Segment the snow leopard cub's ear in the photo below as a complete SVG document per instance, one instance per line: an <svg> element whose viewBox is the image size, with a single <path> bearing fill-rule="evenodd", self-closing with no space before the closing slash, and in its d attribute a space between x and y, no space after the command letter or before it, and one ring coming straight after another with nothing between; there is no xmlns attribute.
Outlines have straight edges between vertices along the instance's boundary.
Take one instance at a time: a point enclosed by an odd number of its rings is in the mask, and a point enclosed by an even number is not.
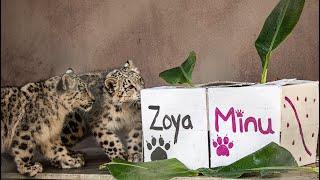
<svg viewBox="0 0 320 180"><path fill-rule="evenodd" d="M59 82L58 83L57 89L60 91L64 91L75 88L76 86L76 76L72 68L68 68L65 74L63 74Z"/></svg>
<svg viewBox="0 0 320 180"><path fill-rule="evenodd" d="M109 94L109 95L113 96L116 90L116 86L117 82L116 79L115 79L111 77L107 77L105 81L104 80L105 87L107 91Z"/></svg>
<svg viewBox="0 0 320 180"><path fill-rule="evenodd" d="M132 60L129 60L125 63L124 68L128 68L130 70L135 72L139 74L140 72L136 66L134 65Z"/></svg>

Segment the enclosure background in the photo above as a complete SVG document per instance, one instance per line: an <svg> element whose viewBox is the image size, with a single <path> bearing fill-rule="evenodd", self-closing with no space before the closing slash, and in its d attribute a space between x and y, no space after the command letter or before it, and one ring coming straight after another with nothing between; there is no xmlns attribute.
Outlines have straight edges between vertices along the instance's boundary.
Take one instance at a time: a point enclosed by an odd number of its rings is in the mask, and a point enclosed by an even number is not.
<svg viewBox="0 0 320 180"><path fill-rule="evenodd" d="M21 85L25 83L39 80L63 73L68 67L72 67L78 72L87 72L118 67L123 64L125 60L132 59L140 69L148 87L165 84L158 76L161 71L180 64L191 50L195 50L198 59L194 75L194 83L201 83L218 80L245 81L255 82L259 81L261 68L259 57L255 49L254 44L266 18L279 0L184 0L125 0L119 1L81 0L1 0L1 85ZM269 80L295 77L300 79L319 80L319 0L306 0L305 6L299 22L291 35L272 55L269 71Z"/></svg>

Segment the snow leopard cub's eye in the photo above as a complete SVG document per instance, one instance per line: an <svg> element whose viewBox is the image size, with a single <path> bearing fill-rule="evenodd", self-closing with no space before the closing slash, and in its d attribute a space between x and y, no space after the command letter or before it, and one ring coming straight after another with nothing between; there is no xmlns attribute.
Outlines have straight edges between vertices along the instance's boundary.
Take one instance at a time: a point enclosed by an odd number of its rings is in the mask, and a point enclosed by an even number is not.
<svg viewBox="0 0 320 180"><path fill-rule="evenodd" d="M86 89L84 85L83 84L79 84L78 87L79 91L83 91L81 92L86 91Z"/></svg>
<svg viewBox="0 0 320 180"><path fill-rule="evenodd" d="M135 86L131 85L127 88L132 89L136 89Z"/></svg>

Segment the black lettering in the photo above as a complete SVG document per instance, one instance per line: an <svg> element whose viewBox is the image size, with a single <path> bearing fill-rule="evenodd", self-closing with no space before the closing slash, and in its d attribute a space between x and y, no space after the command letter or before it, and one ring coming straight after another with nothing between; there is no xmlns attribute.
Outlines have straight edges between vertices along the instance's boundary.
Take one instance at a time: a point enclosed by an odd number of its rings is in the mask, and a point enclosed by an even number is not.
<svg viewBox="0 0 320 180"><path fill-rule="evenodd" d="M182 121L182 125L184 129L190 129L188 128L193 129L193 125L192 124L190 115L187 115L183 117ZM188 124L186 126L185 123L187 120Z"/></svg>
<svg viewBox="0 0 320 180"><path fill-rule="evenodd" d="M170 117L168 115L164 115L166 116L163 118L163 125L164 129L169 129L172 125L172 123ZM167 126L166 125L165 121L166 123L166 119L168 119L170 124Z"/></svg>
<svg viewBox="0 0 320 180"><path fill-rule="evenodd" d="M163 127L158 127L154 126L157 118L159 114L160 108L160 106L155 106L151 105L147 107L152 110L157 110L157 113L156 113L154 118L150 127L150 129L157 130L163 130Z"/></svg>
<svg viewBox="0 0 320 180"><path fill-rule="evenodd" d="M171 115L171 119L173 123L173 124L175 127L176 128L175 133L174 140L174 144L176 144L178 136L179 130L180 119L181 115L179 114L176 122L175 119L173 115Z"/></svg>

